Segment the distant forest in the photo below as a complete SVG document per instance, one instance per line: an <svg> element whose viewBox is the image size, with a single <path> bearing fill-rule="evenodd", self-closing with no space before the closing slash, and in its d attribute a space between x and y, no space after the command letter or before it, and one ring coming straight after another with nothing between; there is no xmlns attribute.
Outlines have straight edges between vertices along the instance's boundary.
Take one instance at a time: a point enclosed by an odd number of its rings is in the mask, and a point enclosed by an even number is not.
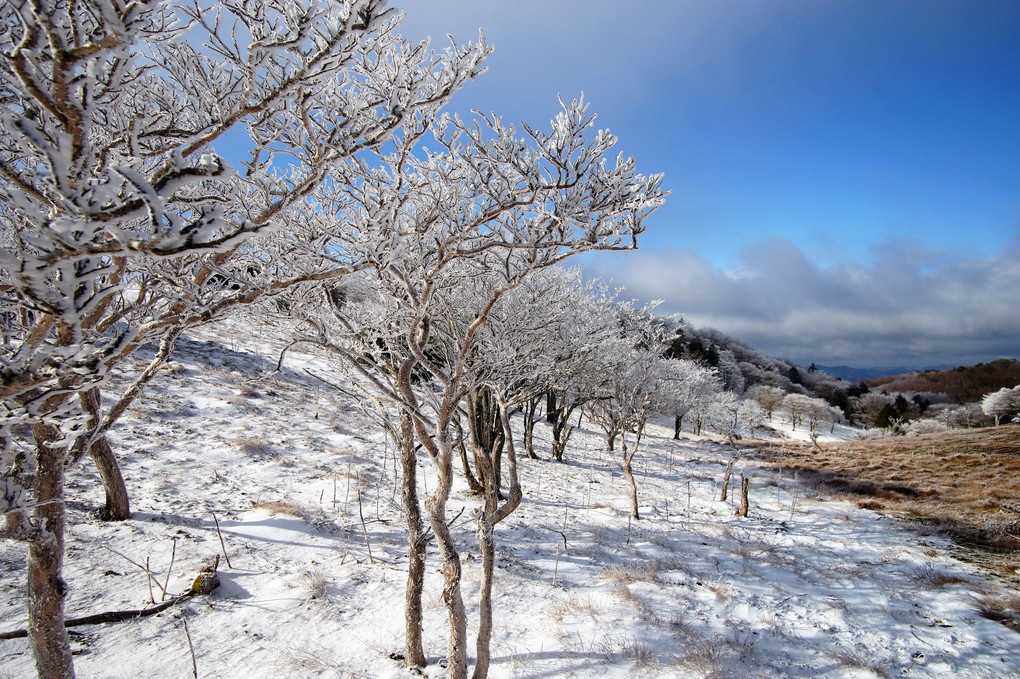
<svg viewBox="0 0 1020 679"><path fill-rule="evenodd" d="M1020 384L1020 361L1013 359L999 359L988 363L981 363L971 366L962 366L947 370L930 370L865 380L865 384L872 390L892 392L931 392L947 394L951 400L957 403L967 403L979 400L983 395L997 390L1003 387L1013 387Z"/></svg>

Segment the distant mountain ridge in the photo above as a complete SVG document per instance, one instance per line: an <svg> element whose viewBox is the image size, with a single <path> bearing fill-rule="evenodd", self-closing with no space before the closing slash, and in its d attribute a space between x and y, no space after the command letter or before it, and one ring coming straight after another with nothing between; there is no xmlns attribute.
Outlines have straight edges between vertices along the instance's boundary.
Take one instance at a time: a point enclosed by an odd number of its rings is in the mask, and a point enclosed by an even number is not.
<svg viewBox="0 0 1020 679"><path fill-rule="evenodd" d="M856 382L928 370L947 370L956 367L949 365L937 365L921 368L904 366L882 367L854 367L841 365L837 366L830 366L816 365L816 368L829 374L847 381Z"/></svg>
<svg viewBox="0 0 1020 679"><path fill-rule="evenodd" d="M910 391L944 393L954 402L965 403L977 401L984 395L1004 387L1013 387L1020 384L1020 360L1003 358L991 362L940 370L913 371L908 373L863 380L871 389L892 392L906 392Z"/></svg>

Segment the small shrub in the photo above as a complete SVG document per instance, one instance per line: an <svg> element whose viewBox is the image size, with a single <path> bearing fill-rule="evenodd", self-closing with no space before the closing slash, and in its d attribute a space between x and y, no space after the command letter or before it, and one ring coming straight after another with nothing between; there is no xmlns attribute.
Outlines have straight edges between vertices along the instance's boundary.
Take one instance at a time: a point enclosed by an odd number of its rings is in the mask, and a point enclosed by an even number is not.
<svg viewBox="0 0 1020 679"><path fill-rule="evenodd" d="M707 582L706 586L719 600L728 600L731 595L731 590L729 585L721 581Z"/></svg>
<svg viewBox="0 0 1020 679"><path fill-rule="evenodd" d="M272 446L264 440L260 438L251 437L236 439L232 444L243 453L252 458L258 460L270 459L274 455Z"/></svg>
<svg viewBox="0 0 1020 679"><path fill-rule="evenodd" d="M930 434L948 431L949 427L942 421L933 419L921 419L908 422L903 425L902 429L905 434L909 436L916 436L926 434Z"/></svg>
<svg viewBox="0 0 1020 679"><path fill-rule="evenodd" d="M585 614L597 621L601 606L592 599L590 595L583 598L571 593L564 599L558 599L552 602L547 608L547 612L555 622L560 623L569 613L580 613Z"/></svg>
<svg viewBox="0 0 1020 679"><path fill-rule="evenodd" d="M300 506L293 502L281 500L282 501L264 501L260 502L255 505L255 509L262 509L270 513L270 515L284 515L304 519L305 517L305 512Z"/></svg>
<svg viewBox="0 0 1020 679"><path fill-rule="evenodd" d="M309 599L325 601L329 583L328 579L322 571L316 568L303 571L299 577L299 582L301 586L307 594Z"/></svg>
<svg viewBox="0 0 1020 679"><path fill-rule="evenodd" d="M841 649L831 652L830 656L835 661L846 667L854 669L863 669L869 671L882 678L888 678L889 676L885 666L877 660L870 654L859 650Z"/></svg>
<svg viewBox="0 0 1020 679"><path fill-rule="evenodd" d="M931 564L927 564L916 569L911 573L911 577L915 580L932 587L943 587L949 585L966 583L967 579L959 575L949 572L942 568Z"/></svg>
<svg viewBox="0 0 1020 679"><path fill-rule="evenodd" d="M635 667L652 667L657 664L654 652L648 644L634 640L625 650L626 656L632 660Z"/></svg>
<svg viewBox="0 0 1020 679"><path fill-rule="evenodd" d="M605 569L601 572L600 576L604 579L617 583L630 583L642 581L648 581L653 582L658 580L658 562L653 560L639 563L627 563L614 566Z"/></svg>

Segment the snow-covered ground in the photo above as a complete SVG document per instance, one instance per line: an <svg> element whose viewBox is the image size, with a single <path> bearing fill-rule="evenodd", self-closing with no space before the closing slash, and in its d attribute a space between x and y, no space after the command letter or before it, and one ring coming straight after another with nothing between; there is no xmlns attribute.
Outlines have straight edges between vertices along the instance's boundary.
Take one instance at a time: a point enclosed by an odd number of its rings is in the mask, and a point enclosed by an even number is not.
<svg viewBox="0 0 1020 679"><path fill-rule="evenodd" d="M708 440L673 440L668 426L652 425L636 462L642 520L630 521L626 482L596 432L581 427L572 437L565 463L521 460L525 502L498 530L492 677L1020 677L1020 635L978 614L977 599L1002 585L953 558L953 546L937 538L920 537L892 519L817 495L787 477L746 460L737 464L728 503L718 500L723 470L734 450ZM290 353L284 372L273 375L279 343L247 334L227 323L181 340L174 362L112 433L133 501L133 519L110 525L92 518L103 497L97 476L85 463L69 472L68 617L144 606L151 595L145 564L170 597L187 589L203 565L221 552L216 513L230 564L220 561L221 588L158 615L128 622L75 628L73 639L79 678L193 677L191 642L198 677L410 677L390 655L402 650L405 562L393 449L356 402L312 376L342 380L325 362L308 354ZM24 626L24 545L0 543L0 631ZM446 626L437 556L432 548L425 596L427 677L445 676ZM480 560L474 558L474 498L459 486L448 507L462 552L472 640ZM35 676L26 640L0 641L0 678ZM750 477L750 517L734 516L740 473ZM424 459L419 483L429 490L436 484ZM539 450L547 454L547 429L539 424Z"/></svg>

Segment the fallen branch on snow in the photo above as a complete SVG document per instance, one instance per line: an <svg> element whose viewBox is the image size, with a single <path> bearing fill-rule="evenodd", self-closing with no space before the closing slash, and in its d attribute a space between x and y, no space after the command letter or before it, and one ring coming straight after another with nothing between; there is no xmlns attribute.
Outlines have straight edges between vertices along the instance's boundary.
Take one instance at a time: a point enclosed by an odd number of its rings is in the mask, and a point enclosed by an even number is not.
<svg viewBox="0 0 1020 679"><path fill-rule="evenodd" d="M220 583L216 570L219 562L219 554L212 563L204 568L195 579L188 591L154 606L148 608L117 611L111 611L65 620L66 628L88 625L116 622L154 615L196 595L208 595L218 587ZM0 633L0 640L22 638L28 637L26 628L8 632Z"/></svg>

